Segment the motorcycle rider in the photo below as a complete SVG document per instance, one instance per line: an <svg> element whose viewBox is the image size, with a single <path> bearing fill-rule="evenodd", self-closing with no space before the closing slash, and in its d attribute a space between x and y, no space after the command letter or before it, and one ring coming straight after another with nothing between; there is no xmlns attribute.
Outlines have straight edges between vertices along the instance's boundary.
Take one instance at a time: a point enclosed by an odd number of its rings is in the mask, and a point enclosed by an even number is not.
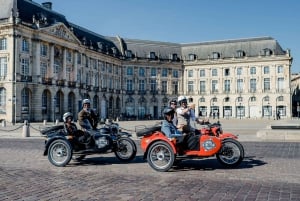
<svg viewBox="0 0 300 201"><path fill-rule="evenodd" d="M176 111L177 111L177 117L178 121L177 128L182 132L187 134L185 137L185 142L187 143L187 147L191 150L199 150L199 140L200 134L199 130L194 127L196 126L191 126L191 121L195 121L196 123L201 124L208 123L208 119L202 120L201 120L195 117L193 108L187 106L187 98L184 96L179 96L178 98L178 102L180 106Z"/></svg>
<svg viewBox="0 0 300 201"><path fill-rule="evenodd" d="M177 127L180 131L189 132L191 131L190 124L190 110L187 106L187 98L184 96L179 96L178 98L178 102L180 106L180 107L176 109L177 117L178 121L177 123Z"/></svg>
<svg viewBox="0 0 300 201"><path fill-rule="evenodd" d="M202 120L198 118L195 117L194 108L195 107L192 103L193 107L188 107L187 102L187 98L184 96L179 96L178 98L178 102L180 106L176 111L177 115L178 122L177 124L177 128L182 131L187 132L196 132L199 130L195 129L195 126L191 126L191 120L194 121L199 124L204 124L209 122L209 120L208 119Z"/></svg>
<svg viewBox="0 0 300 201"><path fill-rule="evenodd" d="M98 120L97 116L93 110L92 111L90 107L91 101L88 99L84 99L82 102L82 109L78 114L78 118L79 124L83 130L94 130L97 128Z"/></svg>

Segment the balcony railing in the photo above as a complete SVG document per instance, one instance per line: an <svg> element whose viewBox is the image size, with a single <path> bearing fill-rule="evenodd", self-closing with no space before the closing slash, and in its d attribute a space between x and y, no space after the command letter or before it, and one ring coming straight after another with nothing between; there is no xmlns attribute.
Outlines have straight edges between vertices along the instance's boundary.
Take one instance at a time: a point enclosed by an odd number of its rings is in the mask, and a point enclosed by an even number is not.
<svg viewBox="0 0 300 201"><path fill-rule="evenodd" d="M87 91L91 91L92 87L92 85L87 85L86 88Z"/></svg>
<svg viewBox="0 0 300 201"><path fill-rule="evenodd" d="M134 90L126 90L126 94L129 95L133 95L134 94Z"/></svg>
<svg viewBox="0 0 300 201"><path fill-rule="evenodd" d="M43 77L42 80L42 84L51 85L52 85L52 78L47 78Z"/></svg>
<svg viewBox="0 0 300 201"><path fill-rule="evenodd" d="M25 75L21 75L21 77L20 81L23 82L32 82L32 76Z"/></svg>
<svg viewBox="0 0 300 201"><path fill-rule="evenodd" d="M138 93L140 95L145 95L146 94L146 90L139 90Z"/></svg>
<svg viewBox="0 0 300 201"><path fill-rule="evenodd" d="M93 90L94 92L98 92L99 91L99 87L94 87Z"/></svg>
<svg viewBox="0 0 300 201"><path fill-rule="evenodd" d="M64 87L65 85L65 81L63 80L57 80L56 83L57 86L61 86Z"/></svg>
<svg viewBox="0 0 300 201"><path fill-rule="evenodd" d="M73 88L77 87L76 86L76 82L74 81L68 81L68 87Z"/></svg>

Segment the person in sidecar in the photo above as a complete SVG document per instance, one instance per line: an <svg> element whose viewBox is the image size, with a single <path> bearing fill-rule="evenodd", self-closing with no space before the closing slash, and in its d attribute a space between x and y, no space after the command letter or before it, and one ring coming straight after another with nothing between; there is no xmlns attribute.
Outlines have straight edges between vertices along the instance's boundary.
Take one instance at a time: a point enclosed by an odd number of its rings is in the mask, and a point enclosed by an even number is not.
<svg viewBox="0 0 300 201"><path fill-rule="evenodd" d="M177 147L178 145L180 151L187 150L199 150L199 137L192 137L186 133L183 133L174 126L173 122L174 114L175 112L173 108L169 107L168 107L163 110L164 120L162 121L161 132L163 132L166 136L167 137L171 139L172 138L176 138L176 139Z"/></svg>
<svg viewBox="0 0 300 201"><path fill-rule="evenodd" d="M173 122L175 111L172 107L166 107L163 111L164 120L162 122L161 130L168 138L179 137L183 136L182 132L177 129Z"/></svg>
<svg viewBox="0 0 300 201"><path fill-rule="evenodd" d="M82 109L78 114L78 118L79 124L84 131L89 130L95 130L97 127L98 122L98 118L94 111L92 109L91 111L90 105L91 103L89 99L84 99L82 102Z"/></svg>
<svg viewBox="0 0 300 201"><path fill-rule="evenodd" d="M75 136L75 140L76 139L79 141L77 142L84 143L86 141L86 137L84 132L80 130L78 130L76 125L73 121L73 114L69 112L67 112L63 115L64 127L68 135Z"/></svg>

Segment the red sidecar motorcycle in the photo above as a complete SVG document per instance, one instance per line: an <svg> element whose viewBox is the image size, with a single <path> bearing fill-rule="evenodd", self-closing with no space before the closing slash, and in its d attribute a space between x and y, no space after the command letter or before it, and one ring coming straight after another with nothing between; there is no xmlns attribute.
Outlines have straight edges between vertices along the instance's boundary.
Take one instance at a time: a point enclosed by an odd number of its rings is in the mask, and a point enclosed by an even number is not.
<svg viewBox="0 0 300 201"><path fill-rule="evenodd" d="M151 167L157 171L165 172L169 170L174 164L177 160L181 160L191 158L203 158L215 156L220 163L226 167L235 167L241 163L244 157L244 149L241 143L237 141L237 136L231 133L223 133L221 125L218 121L217 123L209 124L204 126L199 130L201 134L198 135L199 141L199 149L197 150L182 149L182 146L179 146L176 138L167 138L161 131L161 126L157 125L150 128L144 128L136 132L137 136L142 138L141 141L141 148L144 152L144 159L146 159Z"/></svg>

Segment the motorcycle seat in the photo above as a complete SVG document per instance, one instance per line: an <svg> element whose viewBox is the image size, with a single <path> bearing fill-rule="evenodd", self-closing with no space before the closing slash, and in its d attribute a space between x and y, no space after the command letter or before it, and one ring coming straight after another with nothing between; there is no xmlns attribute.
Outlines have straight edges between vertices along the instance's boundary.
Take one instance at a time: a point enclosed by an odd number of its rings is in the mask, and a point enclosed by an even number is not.
<svg viewBox="0 0 300 201"><path fill-rule="evenodd" d="M137 137L140 137L151 134L154 132L162 130L161 129L161 125L155 125L155 126L147 128L145 128L136 132Z"/></svg>

